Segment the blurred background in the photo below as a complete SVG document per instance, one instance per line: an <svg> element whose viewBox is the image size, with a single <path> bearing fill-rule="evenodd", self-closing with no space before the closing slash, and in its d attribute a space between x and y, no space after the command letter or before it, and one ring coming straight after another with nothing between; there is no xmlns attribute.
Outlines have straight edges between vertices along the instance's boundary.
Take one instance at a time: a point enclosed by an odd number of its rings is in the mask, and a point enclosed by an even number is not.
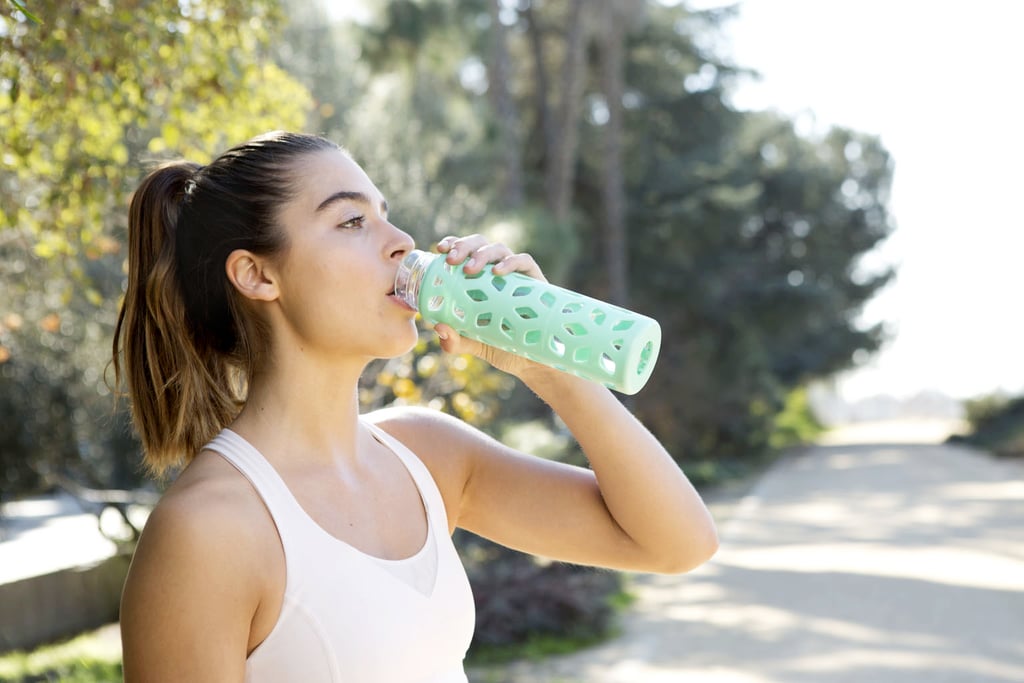
<svg viewBox="0 0 1024 683"><path fill-rule="evenodd" d="M1012 33L1020 18L1014 3L751 0L741 3L653 0L184 0L156 3L139 0L0 0L0 504L0 547L24 536L13 521L18 504L64 495L87 513L122 512L108 536L122 558L130 551L138 525L127 513L160 491L141 471L138 444L108 384L112 331L125 279L126 209L131 190L155 162L180 157L206 163L225 148L270 129L321 133L346 147L388 197L393 220L426 247L448 233L484 233L535 255L550 280L658 318L666 336L653 379L629 405L667 445L696 484L706 487L744 474L835 424L892 418L959 419L1007 452L1024 449L1022 418L1024 324L1016 313L1024 230L1016 196L1024 144L1022 103L1014 93L1024 49ZM573 462L581 459L559 423L523 388L469 358L446 358L426 333L413 353L372 366L361 388L365 408L414 402L448 410L521 448ZM538 631L564 632L566 621L602 628L622 585L612 576L543 565L466 537L459 539L479 603L478 648L526 642ZM497 581L525 592L522 604L551 605L532 621L490 596ZM27 580L36 553L5 554L8 584ZM14 632L6 649L36 644ZM19 615L0 635L25 626Z"/></svg>
<svg viewBox="0 0 1024 683"><path fill-rule="evenodd" d="M1012 94L1013 71L1024 63L1024 47L1010 32L1024 17L1024 9L998 1L980 2L969 8L957 2L933 2L926 10L914 3L816 3L799 0L748 0L729 24L727 45L738 63L756 66L762 78L747 81L734 92L734 104L745 109L776 109L796 118L813 130L839 124L877 135L895 162L889 208L896 230L862 261L870 267L896 266L896 278L864 307L860 319L866 323L884 321L891 337L878 354L857 357L853 371L841 373L834 384L841 398L882 415L895 399L923 404L995 394L1018 395L1024 388L1024 369L1014 356L1024 342L1024 325L1016 315L1005 315L1023 287L1012 261L1024 246L1024 221L1010 205L1023 175L1015 162L1024 152L1024 134L1014 123L1024 115L1024 104Z"/></svg>

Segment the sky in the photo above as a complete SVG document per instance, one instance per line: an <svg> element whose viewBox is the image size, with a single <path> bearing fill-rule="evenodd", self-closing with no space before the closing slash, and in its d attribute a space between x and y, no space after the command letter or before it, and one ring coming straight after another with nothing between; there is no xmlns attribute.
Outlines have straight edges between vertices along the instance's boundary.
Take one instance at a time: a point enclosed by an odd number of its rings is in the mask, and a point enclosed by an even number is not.
<svg viewBox="0 0 1024 683"><path fill-rule="evenodd" d="M871 361L842 377L835 388L848 401L885 393L904 398L924 390L940 391L959 399L999 392L1024 393L1024 318L1020 296L1024 293L1024 212L1020 201L1024 184L1024 40L1020 35L1024 4L1013 0L934 1L892 0L745 0L727 30L726 49L736 63L758 70L763 77L738 89L734 103L744 109L773 109L814 122L815 127L838 125L877 135L896 161L890 207L896 228L891 237L865 260L865 267L897 266L898 279L864 309L862 323L887 322L894 339ZM688 6L720 6L713 0L701 0Z"/></svg>
<svg viewBox="0 0 1024 683"><path fill-rule="evenodd" d="M850 401L881 394L907 398L921 391L939 391L955 398L969 398L997 392L1024 393L1024 317L1020 300L1024 290L1024 210L1019 199L1024 192L1024 37L1024 3L1013 0L769 0L741 0L738 17L727 28L722 49L739 65L758 70L762 78L742 85L735 94L734 105L747 109L778 109L820 129L834 124L877 135L896 160L890 209L897 229L881 248L864 259L865 268L896 266L897 280L864 308L861 323L886 322L893 338L880 353L836 382L838 394ZM733 4L719 0L688 0L691 9ZM362 3L334 3L343 15Z"/></svg>

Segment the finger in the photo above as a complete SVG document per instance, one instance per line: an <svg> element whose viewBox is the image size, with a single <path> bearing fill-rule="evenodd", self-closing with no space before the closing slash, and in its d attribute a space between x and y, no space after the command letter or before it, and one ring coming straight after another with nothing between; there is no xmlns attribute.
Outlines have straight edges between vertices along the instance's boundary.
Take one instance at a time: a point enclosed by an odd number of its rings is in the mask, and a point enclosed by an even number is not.
<svg viewBox="0 0 1024 683"><path fill-rule="evenodd" d="M443 323L439 323L433 328L438 335L440 346L445 353L457 354L474 353L474 346L480 343L462 337L451 327Z"/></svg>
<svg viewBox="0 0 1024 683"><path fill-rule="evenodd" d="M439 323L434 326L435 333L437 333L442 347L443 349L446 345L451 346L453 338L458 336L454 330L449 326L443 323Z"/></svg>
<svg viewBox="0 0 1024 683"><path fill-rule="evenodd" d="M472 252L469 257L464 266L464 271L470 274L478 272L484 268L488 263L498 263L514 253L508 247L500 243L490 243L482 246Z"/></svg>
<svg viewBox="0 0 1024 683"><path fill-rule="evenodd" d="M518 272L528 276L545 282L547 281L535 259L528 253L508 254L493 266L493 272L498 275L503 275L514 272Z"/></svg>
<svg viewBox="0 0 1024 683"><path fill-rule="evenodd" d="M443 238L438 242L436 246L437 250L441 253L448 253L451 247L459 237L452 235L448 235Z"/></svg>
<svg viewBox="0 0 1024 683"><path fill-rule="evenodd" d="M447 262L452 265L457 265L465 260L471 253L487 244L487 239L481 235L476 234L464 237L446 238L445 244L446 246Z"/></svg>

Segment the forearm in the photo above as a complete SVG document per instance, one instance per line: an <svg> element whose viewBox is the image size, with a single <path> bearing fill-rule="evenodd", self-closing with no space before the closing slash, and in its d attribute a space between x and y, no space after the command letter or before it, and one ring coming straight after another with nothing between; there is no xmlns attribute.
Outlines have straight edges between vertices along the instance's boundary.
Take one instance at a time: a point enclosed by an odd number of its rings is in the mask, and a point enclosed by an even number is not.
<svg viewBox="0 0 1024 683"><path fill-rule="evenodd" d="M713 521L698 493L660 442L604 387L560 372L543 368L533 368L520 378L559 415L577 440L591 465L606 507L615 522L651 560L653 564L668 571L685 571L707 560L717 548L717 537Z"/></svg>

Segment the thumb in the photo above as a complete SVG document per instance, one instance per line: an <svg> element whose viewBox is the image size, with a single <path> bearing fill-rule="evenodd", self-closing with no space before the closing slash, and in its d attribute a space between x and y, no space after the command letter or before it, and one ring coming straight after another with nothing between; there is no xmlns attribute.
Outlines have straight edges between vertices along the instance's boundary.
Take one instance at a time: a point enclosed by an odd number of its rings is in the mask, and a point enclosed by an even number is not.
<svg viewBox="0 0 1024 683"><path fill-rule="evenodd" d="M478 343L460 336L453 328L443 323L439 323L433 327L439 338L441 347L444 352L454 354L460 354L475 353L477 349L474 348Z"/></svg>

